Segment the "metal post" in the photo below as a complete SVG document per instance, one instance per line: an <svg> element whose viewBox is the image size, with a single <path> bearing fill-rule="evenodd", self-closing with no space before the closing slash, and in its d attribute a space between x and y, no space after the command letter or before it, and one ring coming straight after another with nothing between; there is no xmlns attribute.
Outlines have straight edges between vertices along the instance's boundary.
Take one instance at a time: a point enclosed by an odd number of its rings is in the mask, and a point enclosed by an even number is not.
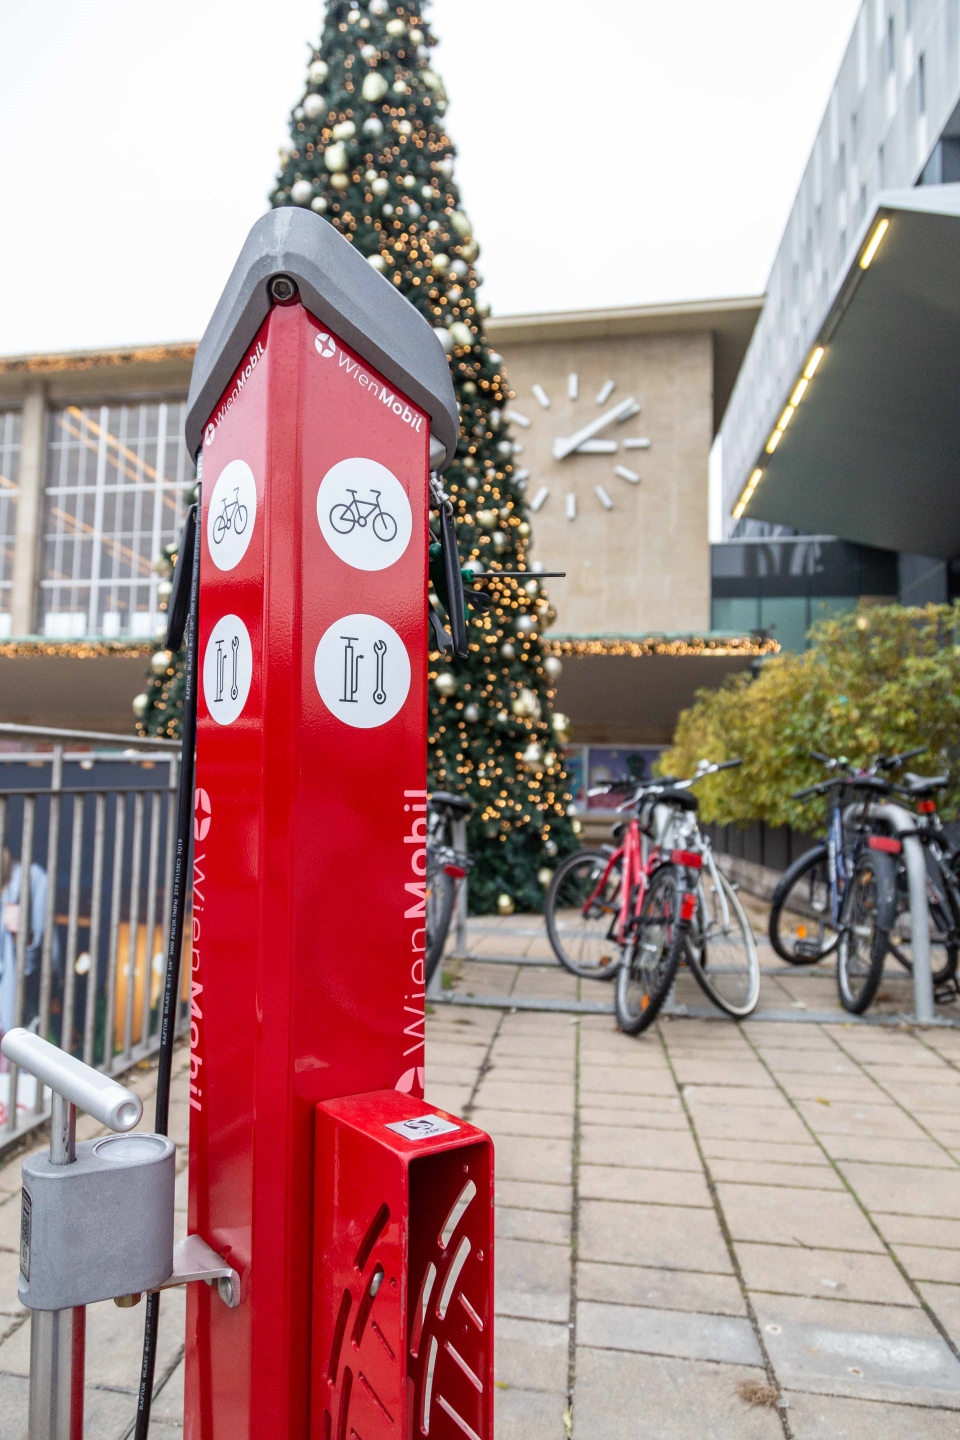
<svg viewBox="0 0 960 1440"><path fill-rule="evenodd" d="M32 1310L29 1407L29 1440L82 1440L83 1420L85 1344L85 1308L80 1307L61 1311ZM53 1091L51 1111L50 1161L51 1165L68 1165L75 1161L76 1107ZM38 1080L38 1093L43 1091Z"/></svg>
<svg viewBox="0 0 960 1440"><path fill-rule="evenodd" d="M886 821L901 839L909 887L912 961L913 968L915 1019L919 1024L931 1024L934 1019L934 999L932 973L926 861L922 843L916 834L916 816L898 805L882 803L864 807L852 806L845 811L845 819L866 813L869 817Z"/></svg>
<svg viewBox="0 0 960 1440"><path fill-rule="evenodd" d="M458 958L468 958L467 924L468 912L468 877L466 874L459 884L456 902L454 952ZM453 849L459 854L467 854L467 822L465 816L454 820L452 826Z"/></svg>
<svg viewBox="0 0 960 1440"><path fill-rule="evenodd" d="M48 817L47 878L46 904L43 925L40 984L38 1004L39 1016L38 1032L42 1038L48 1038L52 986L53 950L56 925L56 904L58 884L58 868L64 745L59 742L53 746ZM16 1024L22 1023L18 1016ZM38 1102L37 1113L41 1113Z"/></svg>

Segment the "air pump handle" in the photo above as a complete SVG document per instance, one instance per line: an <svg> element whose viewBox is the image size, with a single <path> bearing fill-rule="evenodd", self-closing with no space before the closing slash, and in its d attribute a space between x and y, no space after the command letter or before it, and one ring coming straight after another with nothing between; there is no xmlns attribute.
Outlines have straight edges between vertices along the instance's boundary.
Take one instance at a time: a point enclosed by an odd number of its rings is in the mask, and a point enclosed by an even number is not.
<svg viewBox="0 0 960 1440"><path fill-rule="evenodd" d="M143 1105L140 1097L110 1078L26 1029L18 1027L7 1032L0 1043L0 1050L10 1063L34 1077L66 1101L89 1114L101 1124L116 1132L125 1132L134 1128L142 1117Z"/></svg>

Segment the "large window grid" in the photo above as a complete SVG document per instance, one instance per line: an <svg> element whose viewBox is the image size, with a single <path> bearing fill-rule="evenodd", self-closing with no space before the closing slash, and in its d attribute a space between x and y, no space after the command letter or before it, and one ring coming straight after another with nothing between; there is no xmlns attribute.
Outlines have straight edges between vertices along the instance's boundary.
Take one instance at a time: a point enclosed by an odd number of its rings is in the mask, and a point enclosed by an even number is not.
<svg viewBox="0 0 960 1440"><path fill-rule="evenodd" d="M0 639L10 635L12 585L21 446L21 415L19 411L0 412Z"/></svg>
<svg viewBox="0 0 960 1440"><path fill-rule="evenodd" d="M178 538L196 476L182 438L185 405L179 401L120 404L83 408L71 405L47 414L45 503L40 586L40 629L50 638L72 638L86 635L152 637L160 621L154 560L164 545Z"/></svg>

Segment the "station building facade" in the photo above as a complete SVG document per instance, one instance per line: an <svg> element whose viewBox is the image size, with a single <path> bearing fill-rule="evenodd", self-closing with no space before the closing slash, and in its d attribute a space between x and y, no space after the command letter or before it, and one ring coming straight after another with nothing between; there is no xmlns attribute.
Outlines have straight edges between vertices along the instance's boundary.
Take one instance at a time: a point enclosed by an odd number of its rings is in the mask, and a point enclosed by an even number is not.
<svg viewBox="0 0 960 1440"><path fill-rule="evenodd" d="M760 310L759 298L591 312L499 317L487 321L490 340L503 356L513 393L509 414L530 507L536 564L567 573L548 587L558 616L548 639L564 665L556 703L572 721L572 765L582 784L644 764L670 738L677 713L697 689L751 663L762 646L737 614L717 628L712 621L707 469L710 449ZM0 720L130 733L132 698L142 689L146 662L164 620L154 559L179 534L196 479L183 439L183 414L195 346L187 343L77 354L0 358ZM590 438L558 460L563 441L587 429Z"/></svg>
<svg viewBox="0 0 960 1440"><path fill-rule="evenodd" d="M711 453L713 624L773 621L797 643L803 623L860 598L898 599L907 604L945 601L960 593L960 521L956 477L960 424L956 402L960 369L960 0L863 0L771 270L765 301Z"/></svg>

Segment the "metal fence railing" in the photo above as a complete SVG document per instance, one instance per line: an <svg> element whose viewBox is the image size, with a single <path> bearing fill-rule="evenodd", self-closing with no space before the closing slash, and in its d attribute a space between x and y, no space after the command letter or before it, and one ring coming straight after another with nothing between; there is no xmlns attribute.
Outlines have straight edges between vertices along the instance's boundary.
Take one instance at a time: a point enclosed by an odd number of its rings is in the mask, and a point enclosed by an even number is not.
<svg viewBox="0 0 960 1440"><path fill-rule="evenodd" d="M157 1049L173 870L180 743L0 724L0 1031L22 1024L106 1073L118 1074ZM0 1075L0 1150L42 1121L50 1098L13 1067ZM177 1023L178 1033L187 1019L190 967L186 964ZM192 929L188 912L184 932L188 938Z"/></svg>

